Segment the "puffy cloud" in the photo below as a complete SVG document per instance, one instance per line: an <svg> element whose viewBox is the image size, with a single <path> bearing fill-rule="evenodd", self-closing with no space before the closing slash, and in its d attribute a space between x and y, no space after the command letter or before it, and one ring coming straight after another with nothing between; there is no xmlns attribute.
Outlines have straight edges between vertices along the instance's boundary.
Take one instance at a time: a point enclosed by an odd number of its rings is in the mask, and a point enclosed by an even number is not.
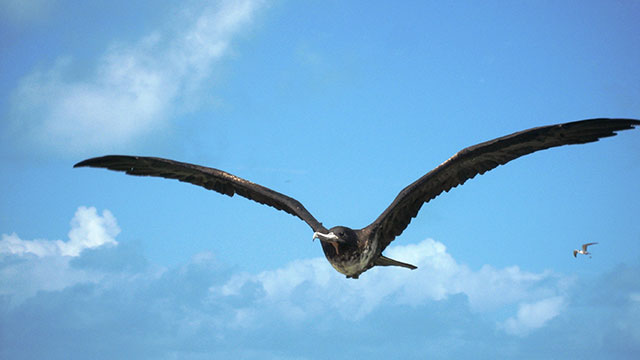
<svg viewBox="0 0 640 360"><path fill-rule="evenodd" d="M249 284L262 290L264 304L270 304L282 310L283 317L292 318L315 316L314 309L321 313L329 309L351 320L358 320L385 304L391 303L418 306L434 301L445 300L452 295L464 294L472 311L490 311L511 305L536 301L551 296L560 296L566 289L568 280L550 272L537 274L523 271L516 267L497 269L487 265L476 271L457 263L447 251L445 245L431 239L415 244L391 247L387 252L390 257L402 259L418 266L418 270L410 271L400 268L375 268L365 273L356 281L346 279L328 266L324 258L296 261L281 269L267 271L254 275L243 274L237 275L220 288L211 288L212 293L224 295L236 295Z"/></svg>
<svg viewBox="0 0 640 360"><path fill-rule="evenodd" d="M79 80L73 78L73 61L69 58L61 58L51 69L35 71L22 79L12 98L13 131L29 139L31 143L41 144L62 152L79 152L88 148L105 151L131 143L135 139L166 126L170 115L189 99L193 99L205 79L209 76L216 61L228 52L229 43L233 35L249 22L262 1L258 0L226 1L197 11L197 15L185 29L170 35L154 33L132 44L112 44L99 60L94 72L88 78Z"/></svg>
<svg viewBox="0 0 640 360"><path fill-rule="evenodd" d="M74 216L71 222L71 229L68 235L70 241L65 241L57 240L53 241L45 240L22 240L14 233L10 235L3 234L0 243L0 254L14 254L21 255L30 253L40 257L59 255L64 256L77 256L85 249L89 249L98 247L107 244L116 245L115 238L120 231L115 219L109 210L104 210L101 216L97 214L96 208L79 207Z"/></svg>
<svg viewBox="0 0 640 360"><path fill-rule="evenodd" d="M640 349L638 318L640 286L636 281L640 267L621 267L599 277L582 281L549 272L533 273L514 267L499 269L486 265L476 270L456 262L443 244L431 239L415 244L388 248L388 256L416 263L420 268L414 271L398 268L375 268L355 280L346 279L331 268L323 258L296 260L280 268L254 274L236 271L221 263L209 251L197 254L185 264L166 268L148 263L139 244L122 241L109 246L92 246L111 243L94 239L115 239L115 219L105 211L101 217L95 210L80 208L74 217L69 238L84 248L77 256L63 255L61 250L52 250L44 256L27 251L0 254L0 358L112 358L125 353L130 357L162 359L179 358L193 359L238 356L245 358L327 358L327 352L317 350L320 343L336 358L371 357L447 358L472 356L477 358L520 357L525 354L529 357L602 357L615 351L622 358L632 358ZM585 337L595 340L587 344L579 340Z"/></svg>
<svg viewBox="0 0 640 360"><path fill-rule="evenodd" d="M77 269L71 266L72 259L79 256L84 250L100 248L106 245L117 245L115 238L120 231L114 217L108 210L104 210L101 217L95 208L79 207L71 222L71 228L68 241L54 240L21 240L17 234L3 235L0 244L0 296L6 297L11 304L19 303L41 291L52 291L61 290L78 283L98 281L102 276L98 273Z"/></svg>

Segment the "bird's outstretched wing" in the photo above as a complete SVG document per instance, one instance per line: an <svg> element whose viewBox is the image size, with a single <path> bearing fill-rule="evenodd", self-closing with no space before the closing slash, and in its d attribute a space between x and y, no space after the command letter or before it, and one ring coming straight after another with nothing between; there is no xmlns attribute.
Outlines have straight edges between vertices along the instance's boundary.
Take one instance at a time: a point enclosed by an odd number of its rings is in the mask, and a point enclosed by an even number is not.
<svg viewBox="0 0 640 360"><path fill-rule="evenodd" d="M597 242L593 242L589 243L586 243L582 245L582 250L586 252L587 251L587 247L591 245L598 244Z"/></svg>
<svg viewBox="0 0 640 360"><path fill-rule="evenodd" d="M114 155L86 159L74 165L74 167L92 167L103 168L124 172L131 175L163 177L193 184L230 196L236 194L260 203L282 210L303 220L315 231L322 232L327 232L323 225L310 214L299 201L285 195L231 174L217 169L190 164L162 158Z"/></svg>
<svg viewBox="0 0 640 360"><path fill-rule="evenodd" d="M640 124L640 120L628 119L608 119L600 118L533 128L518 132L463 149L437 167L402 190L388 208L372 223L365 229L374 232L378 230L383 249L397 236L401 234L411 221L418 213L422 205L442 193L462 184L469 179L502 165L521 156L545 149L570 144L582 144L597 141L602 138L616 135L616 131L631 129Z"/></svg>

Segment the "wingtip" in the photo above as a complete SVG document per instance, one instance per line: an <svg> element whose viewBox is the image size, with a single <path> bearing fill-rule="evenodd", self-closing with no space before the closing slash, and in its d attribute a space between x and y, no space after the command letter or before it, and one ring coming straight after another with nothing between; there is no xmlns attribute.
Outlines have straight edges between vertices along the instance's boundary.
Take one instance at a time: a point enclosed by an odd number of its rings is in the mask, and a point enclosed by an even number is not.
<svg viewBox="0 0 640 360"><path fill-rule="evenodd" d="M86 160L84 160L77 163L73 165L73 169L74 168L84 167L88 165L87 164L88 159Z"/></svg>
<svg viewBox="0 0 640 360"><path fill-rule="evenodd" d="M620 130L630 130L634 129L639 126L640 126L640 120L627 118L629 119L620 119L624 122L626 122L626 127Z"/></svg>
<svg viewBox="0 0 640 360"><path fill-rule="evenodd" d="M620 129L615 131L620 131L625 130L634 129L638 126L640 126L640 120L636 119L628 118L622 118L618 119L611 119L612 121L616 121L620 123L624 126Z"/></svg>
<svg viewBox="0 0 640 360"><path fill-rule="evenodd" d="M111 161L116 158L121 157L120 155L104 155L106 156L93 157L79 162L74 165L73 164L73 168L86 167L101 167L100 165L105 163L105 161Z"/></svg>
<svg viewBox="0 0 640 360"><path fill-rule="evenodd" d="M86 159L77 163L73 165L73 168L86 167L87 167L91 166L93 162L94 162L98 159L103 158L101 157L94 157L92 158Z"/></svg>

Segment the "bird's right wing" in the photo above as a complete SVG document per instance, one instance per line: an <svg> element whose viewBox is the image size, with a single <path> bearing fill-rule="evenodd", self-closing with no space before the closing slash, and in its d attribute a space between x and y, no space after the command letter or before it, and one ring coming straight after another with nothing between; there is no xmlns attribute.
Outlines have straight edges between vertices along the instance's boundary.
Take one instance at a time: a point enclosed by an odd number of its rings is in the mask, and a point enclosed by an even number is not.
<svg viewBox="0 0 640 360"><path fill-rule="evenodd" d="M592 243L587 243L582 245L582 247L583 251L587 251L587 247L591 245L598 244L597 242L590 242Z"/></svg>
<svg viewBox="0 0 640 360"><path fill-rule="evenodd" d="M602 138L616 135L616 131L631 129L640 124L640 120L626 119L591 119L554 125L538 127L518 132L463 149L437 167L402 190L391 204L366 230L379 233L383 249L397 236L401 234L411 221L418 213L422 205L440 194L460 185L479 174L484 173L519 157L541 150L569 144L582 144L597 141Z"/></svg>
<svg viewBox="0 0 640 360"><path fill-rule="evenodd" d="M286 212L299 218L304 221L315 231L327 233L327 231L322 224L315 219L304 207L299 201L278 192L223 171L217 169L161 158L133 156L111 155L84 160L74 165L74 167L89 167L104 168L117 171L122 171L130 175L162 177L190 183L230 196L236 194L257 202Z"/></svg>

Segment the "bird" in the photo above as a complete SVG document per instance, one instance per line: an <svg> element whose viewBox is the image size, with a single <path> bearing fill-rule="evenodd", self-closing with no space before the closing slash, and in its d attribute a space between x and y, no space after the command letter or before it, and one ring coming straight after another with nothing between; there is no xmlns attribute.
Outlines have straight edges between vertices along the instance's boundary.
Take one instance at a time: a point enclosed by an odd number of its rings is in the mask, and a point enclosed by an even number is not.
<svg viewBox="0 0 640 360"><path fill-rule="evenodd" d="M588 255L592 254L586 250L588 246L598 244L597 242L592 242L590 243L586 243L582 245L582 249L580 250L574 249L573 252L573 256L577 258L577 254Z"/></svg>
<svg viewBox="0 0 640 360"><path fill-rule="evenodd" d="M124 172L129 175L161 177L197 185L231 197L235 194L288 213L307 223L313 231L312 240L319 239L324 255L335 270L349 278L357 279L362 273L376 266L397 266L414 270L416 266L386 257L382 253L393 240L403 232L425 203L475 177L517 158L537 151L565 145L590 143L606 137L615 136L617 131L632 129L640 124L640 120L624 119L596 118L531 128L462 149L441 164L401 190L389 206L369 225L360 229L353 229L346 226L336 226L328 229L311 214L298 200L263 186L218 169L156 157L120 155L109 155L87 159L76 164L73 168L82 167L104 168Z"/></svg>

